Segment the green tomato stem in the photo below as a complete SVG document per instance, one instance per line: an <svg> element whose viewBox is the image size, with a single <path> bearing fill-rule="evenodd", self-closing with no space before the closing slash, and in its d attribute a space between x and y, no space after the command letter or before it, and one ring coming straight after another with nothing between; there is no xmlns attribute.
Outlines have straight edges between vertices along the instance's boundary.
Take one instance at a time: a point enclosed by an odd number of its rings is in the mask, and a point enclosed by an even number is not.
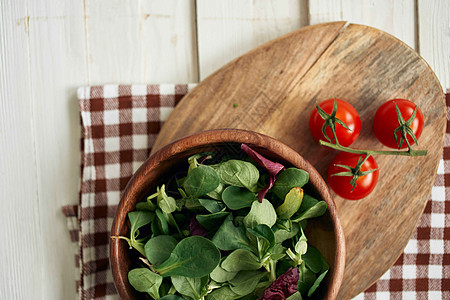
<svg viewBox="0 0 450 300"><path fill-rule="evenodd" d="M427 150L411 150L413 149L402 151L397 151L399 150L392 151L374 150L356 149L345 147L341 145L327 142L321 140L318 142L322 145L333 149L355 154L378 155L387 155L410 156L426 156L427 154Z"/></svg>

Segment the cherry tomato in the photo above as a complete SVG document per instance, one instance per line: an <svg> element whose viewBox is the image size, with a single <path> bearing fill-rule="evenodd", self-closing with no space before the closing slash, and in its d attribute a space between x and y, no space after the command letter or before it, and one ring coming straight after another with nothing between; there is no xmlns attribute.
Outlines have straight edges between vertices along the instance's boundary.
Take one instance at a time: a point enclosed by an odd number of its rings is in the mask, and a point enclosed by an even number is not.
<svg viewBox="0 0 450 300"><path fill-rule="evenodd" d="M352 105L345 101L340 99L336 99L337 103L337 107L336 118L340 120L348 126L351 130L347 129L336 122L336 135L339 143L343 146L349 146L356 140L359 135L361 128L361 121L359 115ZM322 128L325 121L320 115L316 108L315 108L311 114L309 122L310 130L313 136L317 141L321 140L328 141L323 134ZM318 104L327 114L331 114L334 106L334 99L328 99ZM334 142L331 128L327 126L325 132L330 139Z"/></svg>
<svg viewBox="0 0 450 300"><path fill-rule="evenodd" d="M334 174L349 171L344 168L336 165L346 165L355 168L361 155L344 152L340 152L332 161L328 169L327 179L329 185L336 194L346 199L353 200L358 200L365 197L371 193L377 184L379 173L377 164L373 157L371 156L363 163L360 170L363 172L370 170L377 169L376 171L359 177L356 181L356 186L354 189L350 182L352 180L352 176L331 176Z"/></svg>
<svg viewBox="0 0 450 300"><path fill-rule="evenodd" d="M373 126L374 134L381 143L388 147L397 149L399 148L394 137L394 130L400 126L395 106L396 103L405 122L411 117L414 111L415 107L417 107L416 115L410 126L409 126L418 140L422 132L424 124L423 114L418 106L409 100L403 99L393 99L386 102L379 107L375 115ZM413 138L409 135L407 135L408 142L412 145L414 144ZM400 143L401 134L399 130L396 134ZM407 143L403 141L401 148L407 148Z"/></svg>

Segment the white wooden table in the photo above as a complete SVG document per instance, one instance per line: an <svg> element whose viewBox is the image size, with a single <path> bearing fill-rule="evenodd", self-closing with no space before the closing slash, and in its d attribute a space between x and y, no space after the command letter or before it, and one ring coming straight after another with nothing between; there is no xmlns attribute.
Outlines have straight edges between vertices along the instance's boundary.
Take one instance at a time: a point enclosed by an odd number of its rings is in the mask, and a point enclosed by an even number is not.
<svg viewBox="0 0 450 300"><path fill-rule="evenodd" d="M51 0L0 0L0 202L0 299L75 299L75 277L73 252L61 206L77 203L79 177L79 113L76 96L77 86L110 83L183 83L200 81L227 62L264 42L301 27L329 21L342 20L368 25L387 31L418 51L427 61L440 79L443 89L450 89L450 0L277 0Z"/></svg>

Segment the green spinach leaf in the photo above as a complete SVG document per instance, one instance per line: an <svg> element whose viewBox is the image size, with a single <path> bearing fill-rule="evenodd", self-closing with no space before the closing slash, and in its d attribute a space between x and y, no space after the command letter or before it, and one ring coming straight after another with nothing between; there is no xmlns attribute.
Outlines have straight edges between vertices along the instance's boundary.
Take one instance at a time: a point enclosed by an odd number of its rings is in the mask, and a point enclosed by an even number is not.
<svg viewBox="0 0 450 300"><path fill-rule="evenodd" d="M270 227L264 224L259 224L251 228L247 228L247 235L257 250L257 254L261 260L266 254L275 244L275 239L274 234Z"/></svg>
<svg viewBox="0 0 450 300"><path fill-rule="evenodd" d="M322 262L322 268L320 272L321 272L311 287L308 292L308 297L311 297L312 295L316 290L327 274L329 270L329 266L325 259L321 256Z"/></svg>
<svg viewBox="0 0 450 300"><path fill-rule="evenodd" d="M287 298L285 299L288 300L301 300L303 299L300 292L296 291L298 292L296 292Z"/></svg>
<svg viewBox="0 0 450 300"><path fill-rule="evenodd" d="M146 256L150 263L156 265L160 264L169 258L170 254L177 244L177 240L171 236L167 235L159 235L151 238L145 245L145 252Z"/></svg>
<svg viewBox="0 0 450 300"><path fill-rule="evenodd" d="M210 192L214 191L219 185L219 178L216 171L212 167L204 165L201 165L191 170L183 184L184 189L189 196L193 198L197 198Z"/></svg>
<svg viewBox="0 0 450 300"><path fill-rule="evenodd" d="M225 205L221 202L216 200L199 198L198 200L201 205L207 210L211 213L216 213L222 211L225 207Z"/></svg>
<svg viewBox="0 0 450 300"><path fill-rule="evenodd" d="M293 187L287 194L284 201L276 210L278 217L282 219L288 219L292 217L299 209L301 205L303 197L303 189L298 187Z"/></svg>
<svg viewBox="0 0 450 300"><path fill-rule="evenodd" d="M225 300L223 299L230 300L234 300L242 297L241 296L241 295L235 293L231 290L230 286L224 286L222 287L214 290L207 296L207 300Z"/></svg>
<svg viewBox="0 0 450 300"><path fill-rule="evenodd" d="M285 199L286 195L292 188L297 187L301 187L306 184L309 180L309 175L306 171L296 168L289 168L284 170L279 173L277 178L272 189L273 192L281 199Z"/></svg>
<svg viewBox="0 0 450 300"><path fill-rule="evenodd" d="M225 184L240 187L244 187L248 189L253 192L256 192L257 184L259 177L259 172L257 168L251 163L239 160L228 160L228 161L221 163L217 171L221 182Z"/></svg>
<svg viewBox="0 0 450 300"><path fill-rule="evenodd" d="M297 290L303 295L307 295L307 293L309 290L313 285L316 280L316 276L314 272L307 268L305 262L303 262L299 267L299 278L297 286Z"/></svg>
<svg viewBox="0 0 450 300"><path fill-rule="evenodd" d="M189 297L195 299L193 300L198 300L205 296L206 292L206 286L209 280L208 276L203 277L199 278L192 278L181 276L172 276L171 279L172 283L175 288L181 295Z"/></svg>
<svg viewBox="0 0 450 300"><path fill-rule="evenodd" d="M230 280L237 274L237 271L235 271L231 272L227 271L221 267L221 264L225 258L222 258L220 262L217 266L210 274L211 279L215 281L220 283L229 281Z"/></svg>
<svg viewBox="0 0 450 300"><path fill-rule="evenodd" d="M133 211L128 213L128 217L130 221L131 226L130 231L130 238L122 237L117 238L123 239L127 241L130 247L134 248L138 251L145 256L144 245L142 240L136 240L139 235L139 229L144 226L152 222L154 218L154 214L149 211Z"/></svg>
<svg viewBox="0 0 450 300"><path fill-rule="evenodd" d="M257 256L248 250L244 249L237 249L228 255L224 260L220 266L227 271L231 272L235 272L245 270L256 270L261 268L262 264Z"/></svg>
<svg viewBox="0 0 450 300"><path fill-rule="evenodd" d="M303 259L307 267L315 273L317 273L321 271L323 264L324 259L323 259L321 254L319 250L313 246L309 245L305 254L302 255L302 259Z"/></svg>
<svg viewBox="0 0 450 300"><path fill-rule="evenodd" d="M299 230L300 227L298 223L292 223L292 226L289 228L285 229L277 228L274 233L276 243L280 243L284 242L284 241L292 238L298 234Z"/></svg>
<svg viewBox="0 0 450 300"><path fill-rule="evenodd" d="M172 276L182 276L194 278L208 275L218 265L220 258L220 252L214 244L209 240L200 236L190 236L180 241L175 247L167 260L155 268L163 277Z"/></svg>
<svg viewBox="0 0 450 300"><path fill-rule="evenodd" d="M162 300L184 300L184 298L177 295L166 295L161 298L159 299Z"/></svg>
<svg viewBox="0 0 450 300"><path fill-rule="evenodd" d="M169 197L166 193L165 190L165 185L163 184L160 188L158 187L157 205L164 213L169 214L173 212L177 209L177 205L176 201L173 197Z"/></svg>
<svg viewBox="0 0 450 300"><path fill-rule="evenodd" d="M231 290L237 294L244 296L253 292L257 286L260 280L268 275L268 272L254 271L239 271L234 278L229 281L231 285L230 286Z"/></svg>
<svg viewBox="0 0 450 300"><path fill-rule="evenodd" d="M199 223L205 228L209 230L214 230L218 228L222 223L225 218L231 214L231 212L223 211L220 212L203 215L196 215L196 218Z"/></svg>
<svg viewBox="0 0 450 300"><path fill-rule="evenodd" d="M327 206L326 202L324 201L319 201L319 202L310 208L296 216L292 219L291 218L292 222L299 222L303 220L304 220L321 216L326 212Z"/></svg>
<svg viewBox="0 0 450 300"><path fill-rule="evenodd" d="M157 274L146 268L138 268L136 269L132 269L128 274L128 279L131 285L138 291L147 293L155 299L160 299L159 292L159 288L161 285L163 280L161 276Z"/></svg>
<svg viewBox="0 0 450 300"><path fill-rule="evenodd" d="M161 232L165 235L169 235L169 225L167 220L163 212L159 209L159 208L155 210L156 215L158 220L158 224L160 225Z"/></svg>
<svg viewBox="0 0 450 300"><path fill-rule="evenodd" d="M137 203L136 207L136 211L154 211L156 207L153 206L153 207L149 205L149 204L146 200L145 202L141 202Z"/></svg>
<svg viewBox="0 0 450 300"><path fill-rule="evenodd" d="M245 233L245 229L241 226L234 226L231 214L230 216L226 218L213 237L212 241L219 249L224 250L229 250L229 251L241 248L251 250L251 246L250 242Z"/></svg>
<svg viewBox="0 0 450 300"><path fill-rule="evenodd" d="M214 190L206 194L208 196L212 198L213 199L218 200L222 200L222 193L225 187L222 183L219 183L218 187Z"/></svg>
<svg viewBox="0 0 450 300"><path fill-rule="evenodd" d="M238 210L246 207L250 207L256 199L256 195L252 192L245 188L234 186L229 186L223 191L222 195L222 199L225 204L229 208L233 210Z"/></svg>
<svg viewBox="0 0 450 300"><path fill-rule="evenodd" d="M264 224L271 227L276 223L277 217L276 212L273 206L267 199L263 199L261 203L255 200L252 204L250 211L244 219L244 223L247 228L252 228L259 224Z"/></svg>
<svg viewBox="0 0 450 300"><path fill-rule="evenodd" d="M298 212L301 213L309 209L318 203L319 201L313 197L305 193L304 192L302 203Z"/></svg>

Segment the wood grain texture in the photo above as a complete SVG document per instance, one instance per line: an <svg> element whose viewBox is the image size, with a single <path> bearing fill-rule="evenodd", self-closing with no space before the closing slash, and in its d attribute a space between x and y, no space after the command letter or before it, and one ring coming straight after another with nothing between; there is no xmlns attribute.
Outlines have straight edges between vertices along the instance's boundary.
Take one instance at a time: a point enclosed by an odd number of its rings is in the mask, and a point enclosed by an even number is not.
<svg viewBox="0 0 450 300"><path fill-rule="evenodd" d="M31 79L30 96L32 103L32 129L34 137L37 172L36 176L38 185L36 196L22 200L37 206L35 212L38 222L34 233L30 232L40 249L34 254L37 258L30 275L36 278L53 278L51 285L43 285L41 295L49 300L56 293L62 298L71 298L75 287L73 281L74 249L67 234L66 220L60 209L63 204L76 203L78 199L77 193L79 185L79 140L80 134L78 104L75 94L77 86L87 84L86 67L84 63L86 57L84 44L83 17L82 3L78 1L69 1L43 5L31 1L28 6L29 71ZM30 298L35 298L35 293L31 290L26 289ZM74 37L69 44L66 39L67 35Z"/></svg>
<svg viewBox="0 0 450 300"><path fill-rule="evenodd" d="M197 15L199 66L200 81L204 79L225 64L248 51L270 40L304 26L308 25L307 8L307 0L260 0L256 1L248 0L197 0Z"/></svg>
<svg viewBox="0 0 450 300"><path fill-rule="evenodd" d="M418 3L418 26L419 30L418 35L419 45L419 51L421 55L430 65L438 77L444 90L450 90L450 1L442 0L426 1L420 0Z"/></svg>
<svg viewBox="0 0 450 300"><path fill-rule="evenodd" d="M309 3L309 17L311 25L333 21L346 21L357 24L361 24L377 28L395 36L414 49L416 44L415 15L415 0L398 0L394 1L390 0L365 1L343 0L311 0Z"/></svg>
<svg viewBox="0 0 450 300"><path fill-rule="evenodd" d="M174 0L159 2L151 1L93 0L86 0L84 5L85 15L85 43L87 54L87 65L89 77L89 84L118 83L122 84L139 83L181 83L198 81L197 68L197 55L196 50L194 1Z"/></svg>
<svg viewBox="0 0 450 300"><path fill-rule="evenodd" d="M186 97L173 112L156 141L155 150L184 135L212 128L238 128L254 130L279 139L297 151L313 164L321 174L325 174L326 168L336 153L318 146L309 133L308 120L315 103L328 98L337 97L349 101L358 111L363 121L361 134L354 147L359 148L382 149L372 133L371 128L374 114L379 105L392 98L404 98L411 99L420 106L425 117L425 128L419 143L429 151L428 156L415 158L376 156L381 175L378 185L370 196L359 202L346 201L336 195L335 199L346 237L347 249L346 271L339 298L346 299L356 295L368 287L390 267L401 253L416 226L428 199L442 151L446 122L444 95L435 75L419 55L409 47L386 33L370 27L351 24L343 30L343 22L316 25L305 28L270 42L233 61L205 80ZM237 103L238 107L234 108L232 103Z"/></svg>

